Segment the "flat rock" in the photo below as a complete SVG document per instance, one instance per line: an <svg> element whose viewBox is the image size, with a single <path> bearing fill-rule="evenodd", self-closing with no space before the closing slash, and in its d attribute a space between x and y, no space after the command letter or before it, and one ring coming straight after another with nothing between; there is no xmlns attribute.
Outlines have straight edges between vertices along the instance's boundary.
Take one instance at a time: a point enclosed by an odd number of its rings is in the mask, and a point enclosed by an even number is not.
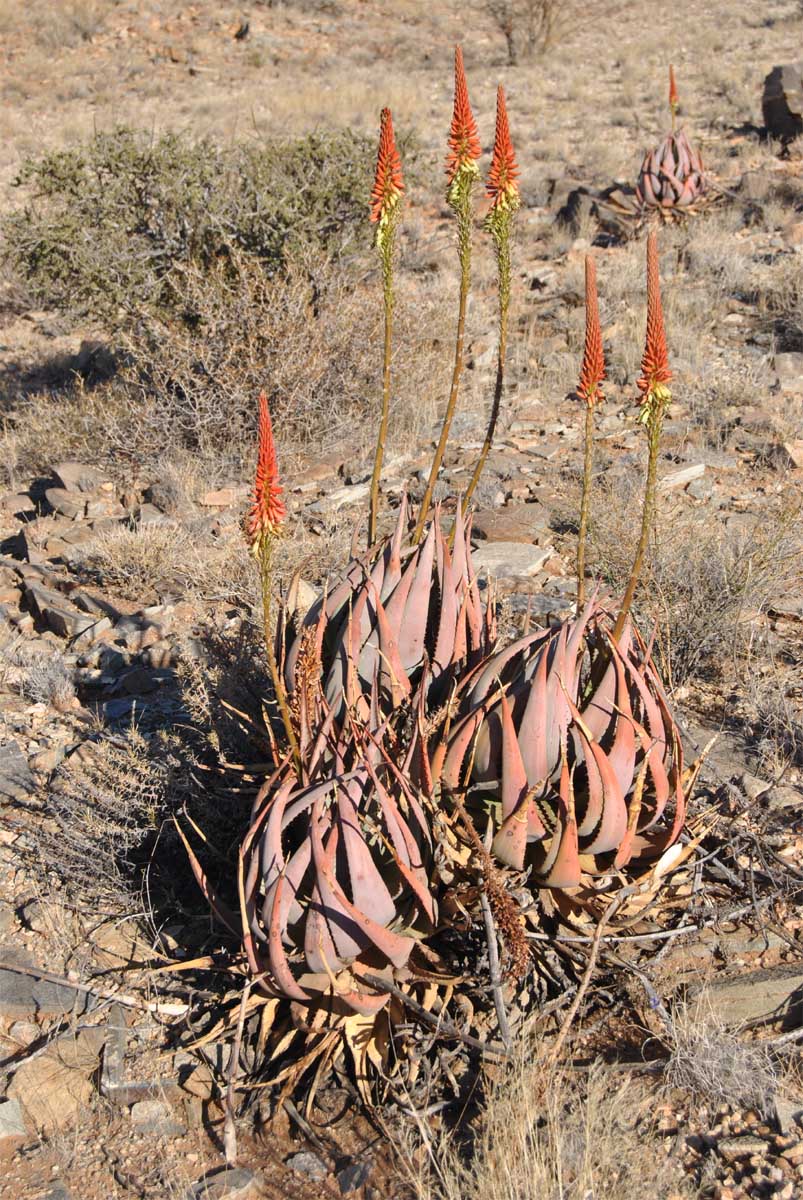
<svg viewBox="0 0 803 1200"><path fill-rule="evenodd" d="M668 473L659 480L657 488L661 491L666 491L684 487L691 482L700 478L705 474L706 468L705 463L695 463Z"/></svg>
<svg viewBox="0 0 803 1200"><path fill-rule="evenodd" d="M796 394L803 394L803 352L786 352L775 354L775 369L781 389Z"/></svg>
<svg viewBox="0 0 803 1200"><path fill-rule="evenodd" d="M803 595L788 594L771 600L768 606L768 612L773 617L796 621L803 621Z"/></svg>
<svg viewBox="0 0 803 1200"><path fill-rule="evenodd" d="M186 1200L247 1200L256 1195L256 1189L259 1182L259 1174L243 1167L237 1168L232 1167L210 1172L190 1186L186 1194Z"/></svg>
<svg viewBox="0 0 803 1200"><path fill-rule="evenodd" d="M66 1127L78 1119L91 1100L94 1090L91 1078L98 1066L98 1059L104 1035L101 1030L93 1028L66 1035L53 1042L42 1055L30 1059L17 1068L7 1093L9 1098L17 1100L27 1116L39 1131L47 1134Z"/></svg>
<svg viewBox="0 0 803 1200"><path fill-rule="evenodd" d="M6 1139L23 1137L27 1136L22 1109L17 1100L11 1099L0 1102L0 1143Z"/></svg>
<svg viewBox="0 0 803 1200"><path fill-rule="evenodd" d="M170 1105L159 1099L143 1099L133 1104L131 1108L131 1117L132 1123L138 1132L159 1136L170 1137L179 1136L186 1132L186 1127L177 1117Z"/></svg>
<svg viewBox="0 0 803 1200"><path fill-rule="evenodd" d="M75 520L84 517L86 512L86 497L76 492L72 492L60 487L52 487L45 490L45 496L48 502L55 511L71 520Z"/></svg>
<svg viewBox="0 0 803 1200"><path fill-rule="evenodd" d="M799 438L784 443L784 448L795 468L803 470L803 438Z"/></svg>
<svg viewBox="0 0 803 1200"><path fill-rule="evenodd" d="M769 1148L768 1141L753 1135L740 1136L722 1139L717 1145L717 1151L724 1160L732 1163L744 1158L748 1158L754 1155L765 1155Z"/></svg>
<svg viewBox="0 0 803 1200"><path fill-rule="evenodd" d="M108 476L94 467L76 462L69 461L60 464L53 469L53 474L63 489L72 492L92 492L109 483Z"/></svg>
<svg viewBox="0 0 803 1200"><path fill-rule="evenodd" d="M763 1020L779 1021L784 1028L796 1028L803 1016L803 965L798 964L744 973L738 977L710 983L709 996L712 1009L725 1023L734 1025Z"/></svg>
<svg viewBox="0 0 803 1200"><path fill-rule="evenodd" d="M22 802L36 791L36 783L30 770L27 758L16 740L0 744L0 797Z"/></svg>
<svg viewBox="0 0 803 1200"><path fill-rule="evenodd" d="M483 545L472 555L475 571L485 570L491 576L508 579L527 578L536 574L554 554L554 549L549 546L538 547L518 542L494 541Z"/></svg>
<svg viewBox="0 0 803 1200"><path fill-rule="evenodd" d="M478 511L474 516L472 524L472 534L478 540L492 542L523 543L533 544L546 541L550 534L549 523L550 514L546 508L538 503L509 505L503 509Z"/></svg>
<svg viewBox="0 0 803 1200"><path fill-rule="evenodd" d="M74 638L96 624L97 618L93 615L80 612L61 594L36 584L26 583L26 592L29 600L35 608L37 613L47 626L61 637Z"/></svg>
<svg viewBox="0 0 803 1200"><path fill-rule="evenodd" d="M36 964L32 958L17 946L0 943L0 960L9 966L0 969L0 1013L11 1016L57 1015L84 1011L87 1005L87 994L74 989L10 969L15 965L36 970Z"/></svg>
<svg viewBox="0 0 803 1200"><path fill-rule="evenodd" d="M285 1161L285 1165L300 1174L314 1180L324 1180L329 1172L326 1165L318 1155L310 1151L300 1151L289 1156Z"/></svg>
<svg viewBox="0 0 803 1200"><path fill-rule="evenodd" d="M211 507L226 508L242 502L250 496L250 489L245 485L229 485L216 490L208 491L200 500L200 504L205 507Z"/></svg>
<svg viewBox="0 0 803 1200"><path fill-rule="evenodd" d="M340 509L358 503L364 502L370 494L370 486L367 482L355 485L341 487L329 493L320 500L315 502L308 507L307 511L311 513L321 513Z"/></svg>

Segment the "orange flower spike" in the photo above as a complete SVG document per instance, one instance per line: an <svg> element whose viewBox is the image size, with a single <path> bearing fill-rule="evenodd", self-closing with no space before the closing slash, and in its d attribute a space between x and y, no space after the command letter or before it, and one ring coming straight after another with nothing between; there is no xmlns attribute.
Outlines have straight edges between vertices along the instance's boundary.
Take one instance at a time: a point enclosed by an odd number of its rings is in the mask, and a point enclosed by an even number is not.
<svg viewBox="0 0 803 1200"><path fill-rule="evenodd" d="M673 67L670 63L669 70L669 93L668 100L672 118L672 126L674 131L676 115L679 104L679 99Z"/></svg>
<svg viewBox="0 0 803 1200"><path fill-rule="evenodd" d="M504 89L499 85L497 95L496 124L492 161L486 188L487 194L492 200L492 208L518 208L520 201L518 182L519 170L510 136Z"/></svg>
<svg viewBox="0 0 803 1200"><path fill-rule="evenodd" d="M647 241L647 323L645 348L641 365L641 375L636 383L642 394L642 403L646 401L650 394L658 394L658 389L667 390L663 385L668 384L672 377L672 373L669 367L660 286L657 235L654 231L649 234Z"/></svg>
<svg viewBox="0 0 803 1200"><path fill-rule="evenodd" d="M677 108L679 103L679 99L674 72L673 65L669 65L669 103L670 109L674 112Z"/></svg>
<svg viewBox="0 0 803 1200"><path fill-rule="evenodd" d="M370 220L374 222L386 223L397 204L404 190L401 162L395 139L391 110L387 107L382 109L380 117L380 132L374 186L372 190Z"/></svg>
<svg viewBox="0 0 803 1200"><path fill-rule="evenodd" d="M286 508L281 498L282 488L278 480L278 467L267 397L264 391L259 396L259 416L258 455L255 479L253 502L246 521L246 534L255 555L259 556L267 544L267 540L277 534L286 515Z"/></svg>
<svg viewBox="0 0 803 1200"><path fill-rule="evenodd" d="M598 400L604 400L601 385L606 376L598 302L596 275L596 266L593 258L588 254L585 259L585 302L586 316L584 352L580 377L577 392L590 408Z"/></svg>
<svg viewBox="0 0 803 1200"><path fill-rule="evenodd" d="M476 161L481 155L481 147L478 131L469 100L467 83L461 46L455 47L455 78L454 107L449 139L449 151L446 162L446 171L450 188L461 173L466 172L475 177L478 172Z"/></svg>

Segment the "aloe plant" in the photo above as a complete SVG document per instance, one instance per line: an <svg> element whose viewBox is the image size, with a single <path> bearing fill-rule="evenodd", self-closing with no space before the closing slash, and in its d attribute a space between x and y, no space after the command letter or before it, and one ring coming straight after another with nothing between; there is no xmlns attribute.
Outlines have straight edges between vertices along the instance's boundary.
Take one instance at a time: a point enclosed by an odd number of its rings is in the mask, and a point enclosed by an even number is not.
<svg viewBox="0 0 803 1200"><path fill-rule="evenodd" d="M650 651L631 624L615 642L612 614L594 597L577 618L521 639L487 659L472 677L462 699L460 720L433 754L433 768L446 792L467 793L471 804L486 808L495 820L494 854L517 871L529 865L542 887L577 887L583 873L625 867L632 857L662 851L678 837L686 813L682 783L683 759L680 739ZM602 655L605 666L600 682L594 686L595 666Z"/></svg>
<svg viewBox="0 0 803 1200"><path fill-rule="evenodd" d="M390 997L363 983L364 972L389 973L406 969L417 941L432 930L438 910L430 883L433 844L428 820L410 777L409 761L415 750L415 736L399 764L385 746L382 727L367 730L352 722L332 747L307 762L319 776L302 784L290 768L265 783L255 801L250 828L242 847L245 944L251 968L269 993L308 1003L327 993L353 1011L369 1015L384 1007Z"/></svg>
<svg viewBox="0 0 803 1200"><path fill-rule="evenodd" d="M701 155L693 146L684 130L676 130L676 119L678 96L673 69L670 65L669 105L672 119L671 130L653 150L647 152L641 166L636 193L639 208L665 211L689 209L706 197L707 181Z"/></svg>
<svg viewBox="0 0 803 1200"><path fill-rule="evenodd" d="M427 689L430 700L443 700L461 671L475 664L487 652L496 637L492 604L482 604L471 558L471 531L458 506L452 551L443 533L438 505L422 543L406 548L407 500L403 499L392 538L351 563L340 581L333 585L305 616L298 629L291 629L284 663L284 681L291 696L298 691L297 667L311 630L320 649L322 690L328 704L342 711L356 707L364 713L374 679L378 684L379 706L389 712L413 697L426 665Z"/></svg>

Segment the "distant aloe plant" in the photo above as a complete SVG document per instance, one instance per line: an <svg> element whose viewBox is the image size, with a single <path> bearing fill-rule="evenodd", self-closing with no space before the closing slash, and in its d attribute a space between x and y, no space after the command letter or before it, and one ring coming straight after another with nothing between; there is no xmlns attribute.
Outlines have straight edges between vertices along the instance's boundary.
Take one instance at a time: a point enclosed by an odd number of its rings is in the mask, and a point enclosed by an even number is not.
<svg viewBox="0 0 803 1200"><path fill-rule="evenodd" d="M669 212L686 210L699 203L707 194L707 181L701 156L692 145L683 129L676 131L676 117L679 101L673 67L669 66L669 105L671 113L671 130L656 147L645 155L641 168L636 193L637 202L642 209Z"/></svg>

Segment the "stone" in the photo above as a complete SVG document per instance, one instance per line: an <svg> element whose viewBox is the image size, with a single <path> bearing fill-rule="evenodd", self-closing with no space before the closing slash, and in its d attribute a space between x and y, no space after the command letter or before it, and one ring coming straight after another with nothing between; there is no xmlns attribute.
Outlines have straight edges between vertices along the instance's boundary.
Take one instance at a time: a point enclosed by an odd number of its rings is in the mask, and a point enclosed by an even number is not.
<svg viewBox="0 0 803 1200"><path fill-rule="evenodd" d="M16 741L10 741L0 744L0 797L21 802L36 792L36 785L26 756Z"/></svg>
<svg viewBox="0 0 803 1200"><path fill-rule="evenodd" d="M717 1151L726 1162L732 1163L744 1158L748 1158L756 1154L763 1155L768 1151L769 1145L767 1141L754 1135L744 1135L723 1139L717 1143Z"/></svg>
<svg viewBox="0 0 803 1200"><path fill-rule="evenodd" d="M775 811L785 811L796 809L803 811L803 788L786 785L778 785L770 789L763 798L769 809Z"/></svg>
<svg viewBox="0 0 803 1200"><path fill-rule="evenodd" d="M17 1100L10 1100L0 1101L0 1143L7 1139L25 1137L27 1133L25 1126L22 1108Z"/></svg>
<svg viewBox="0 0 803 1200"><path fill-rule="evenodd" d="M203 507L211 507L226 508L241 503L249 497L251 491L247 485L229 485L216 490L209 491L202 496L199 502Z"/></svg>
<svg viewBox="0 0 803 1200"><path fill-rule="evenodd" d="M803 470L803 438L798 438L784 443L784 448L795 468Z"/></svg>
<svg viewBox="0 0 803 1200"><path fill-rule="evenodd" d="M79 1013L85 1011L88 1005L88 994L75 989L13 970L14 965L36 970L36 963L28 954L17 946L8 944L0 944L0 962L7 964L0 969L0 1013L10 1016L63 1015L75 1011Z"/></svg>
<svg viewBox="0 0 803 1200"><path fill-rule="evenodd" d="M90 1101L94 1090L91 1077L96 1070L104 1035L100 1029L86 1028L62 1037L50 1044L44 1053L21 1064L15 1072L7 1093L9 1097L18 1101L29 1119L40 1132L50 1134L69 1125L78 1119Z"/></svg>
<svg viewBox="0 0 803 1200"><path fill-rule="evenodd" d="M208 1173L189 1187L184 1200L251 1200L251 1196L255 1196L260 1177L257 1173L246 1168L226 1167Z"/></svg>
<svg viewBox="0 0 803 1200"><path fill-rule="evenodd" d="M662 477L658 483L658 491L664 491L673 490L679 488L685 488L687 484L702 477L705 473L706 467L704 463L692 464L671 472Z"/></svg>
<svg viewBox="0 0 803 1200"><path fill-rule="evenodd" d="M186 1127L177 1117L170 1105L159 1099L144 1099L134 1103L131 1108L131 1121L138 1133L167 1137L179 1136L186 1132Z"/></svg>
<svg viewBox="0 0 803 1200"><path fill-rule="evenodd" d="M776 353L774 363L776 372L781 389L796 394L803 394L803 352Z"/></svg>
<svg viewBox="0 0 803 1200"><path fill-rule="evenodd" d="M123 505L114 496L106 496L88 500L86 507L86 515L87 519L95 522L103 520L118 521L125 519L129 514Z"/></svg>
<svg viewBox="0 0 803 1200"><path fill-rule="evenodd" d="M53 487L46 489L45 496L48 502L56 512L72 520L76 520L85 516L86 510L86 498L78 493L74 493L62 488Z"/></svg>
<svg viewBox="0 0 803 1200"><path fill-rule="evenodd" d="M803 64L799 63L775 65L765 78L762 96L762 112L765 125L770 135L786 143L792 141L803 132Z"/></svg>
<svg viewBox="0 0 803 1200"><path fill-rule="evenodd" d="M342 487L334 490L320 500L315 502L308 507L307 511L311 513L323 513L333 511L337 511L342 508L363 502L368 499L370 492L370 486L367 482L355 485Z"/></svg>
<svg viewBox="0 0 803 1200"><path fill-rule="evenodd" d="M322 1180L328 1175L328 1168L318 1155L309 1151L300 1151L289 1156L285 1161L285 1165L297 1173L314 1180Z"/></svg>
<svg viewBox="0 0 803 1200"><path fill-rule="evenodd" d="M803 621L803 594L786 594L788 595L773 598L768 605L768 612L771 617L794 621Z"/></svg>
<svg viewBox="0 0 803 1200"><path fill-rule="evenodd" d="M739 1025L759 1020L777 1021L785 1028L795 1028L803 1016L803 964L784 964L778 967L742 973L739 977L716 981L709 985L709 998L712 1009L726 1024Z"/></svg>
<svg viewBox="0 0 803 1200"><path fill-rule="evenodd" d="M66 638L73 638L96 624L97 619L94 615L82 613L71 605L69 601L59 593L39 585L26 582L26 592L29 600L34 606L39 617L51 629L60 636Z"/></svg>
<svg viewBox="0 0 803 1200"><path fill-rule="evenodd" d="M356 1191L364 1186L370 1177L371 1167L369 1163L362 1161L347 1165L337 1173L337 1179L341 1194L346 1195Z"/></svg>
<svg viewBox="0 0 803 1200"><path fill-rule="evenodd" d="M546 541L550 535L548 510L539 503L510 505L498 510L476 512L472 524L472 534L476 539L491 542L526 543L532 544Z"/></svg>
<svg viewBox="0 0 803 1200"><path fill-rule="evenodd" d="M554 554L554 549L549 546L538 547L518 542L497 541L485 544L475 551L472 557L475 570L479 572L484 569L491 576L507 579L525 578L535 575Z"/></svg>
<svg viewBox="0 0 803 1200"><path fill-rule="evenodd" d="M96 468L76 462L69 461L60 464L53 469L53 474L62 488L70 492L92 492L109 482L107 476Z"/></svg>

